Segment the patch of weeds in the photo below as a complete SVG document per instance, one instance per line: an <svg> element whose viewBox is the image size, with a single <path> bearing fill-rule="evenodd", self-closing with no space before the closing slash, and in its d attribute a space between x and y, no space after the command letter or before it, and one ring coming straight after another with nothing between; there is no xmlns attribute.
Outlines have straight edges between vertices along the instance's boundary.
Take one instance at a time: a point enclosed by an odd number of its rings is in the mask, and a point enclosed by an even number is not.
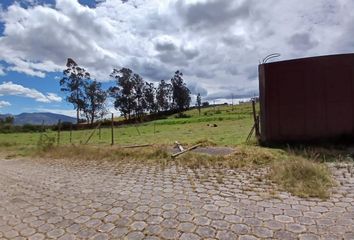
<svg viewBox="0 0 354 240"><path fill-rule="evenodd" d="M283 156L284 152L280 150L269 149L265 148L248 146L240 146L234 153L228 156L225 156L226 160L224 163L227 166L232 169L250 167L263 167L269 165Z"/></svg>
<svg viewBox="0 0 354 240"><path fill-rule="evenodd" d="M9 160L7 159L12 159L17 157L19 156L15 153L11 154L9 154L5 156L5 159Z"/></svg>
<svg viewBox="0 0 354 240"><path fill-rule="evenodd" d="M147 157L150 159L158 158L161 159L167 159L169 156L169 154L166 148L157 148L153 149L153 151L149 153Z"/></svg>
<svg viewBox="0 0 354 240"><path fill-rule="evenodd" d="M224 173L220 170L219 169L216 173L215 177L217 182L217 183L222 184L224 183Z"/></svg>
<svg viewBox="0 0 354 240"><path fill-rule="evenodd" d="M273 189L269 190L266 194L266 198L277 199L281 199L278 193L275 189Z"/></svg>
<svg viewBox="0 0 354 240"><path fill-rule="evenodd" d="M272 170L270 174L270 178L285 190L297 196L302 197L318 197L324 199L329 197L329 189L334 186L334 183L331 176L330 172L326 166L326 165L308 160L298 156L290 156L288 159L280 161L275 162L272 166Z"/></svg>
<svg viewBox="0 0 354 240"><path fill-rule="evenodd" d="M288 147L287 151L291 154L295 155L300 156L307 159L311 159L317 162L334 162L353 161L353 159L351 155L344 149L342 149L337 146L330 146L326 147L318 146L309 146L311 147L303 146L298 146L294 147Z"/></svg>
<svg viewBox="0 0 354 240"><path fill-rule="evenodd" d="M191 118L191 115L190 115L183 113L179 113L174 117L177 118Z"/></svg>
<svg viewBox="0 0 354 240"><path fill-rule="evenodd" d="M218 157L204 154L198 154L190 152L185 154L184 154L174 160L178 165L186 167L191 169L194 170L194 169L207 168L213 167L217 162Z"/></svg>
<svg viewBox="0 0 354 240"><path fill-rule="evenodd" d="M4 141L6 142L0 142L0 147L10 147L15 146L18 144L15 142L10 142Z"/></svg>
<svg viewBox="0 0 354 240"><path fill-rule="evenodd" d="M200 175L200 180L202 183L210 181L209 180L209 176L207 173L205 174Z"/></svg>
<svg viewBox="0 0 354 240"><path fill-rule="evenodd" d="M188 179L191 185L193 191L195 192L196 190L196 185L193 177L189 175L188 174Z"/></svg>
<svg viewBox="0 0 354 240"><path fill-rule="evenodd" d="M211 140L204 138L202 139L201 139L195 142L196 146L197 144L201 144L202 147L215 146L217 146L217 144Z"/></svg>
<svg viewBox="0 0 354 240"><path fill-rule="evenodd" d="M51 136L48 136L47 134L41 134L39 139L37 143L37 149L40 151L47 151L53 148L56 142L56 141L55 137Z"/></svg>

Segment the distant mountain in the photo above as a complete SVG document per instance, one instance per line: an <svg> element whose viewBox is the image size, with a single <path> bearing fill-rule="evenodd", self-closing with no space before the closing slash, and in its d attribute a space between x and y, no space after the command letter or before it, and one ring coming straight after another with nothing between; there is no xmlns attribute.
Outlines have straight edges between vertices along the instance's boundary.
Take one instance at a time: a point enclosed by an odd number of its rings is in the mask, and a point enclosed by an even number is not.
<svg viewBox="0 0 354 240"><path fill-rule="evenodd" d="M60 119L62 123L63 122L69 122L76 123L76 118L74 118L64 115L46 112L47 113L22 113L18 115L2 114L0 114L0 118L4 118L8 116L13 116L15 120L14 123L16 125L32 124L33 125L41 125L44 120L44 125L52 125L57 124Z"/></svg>

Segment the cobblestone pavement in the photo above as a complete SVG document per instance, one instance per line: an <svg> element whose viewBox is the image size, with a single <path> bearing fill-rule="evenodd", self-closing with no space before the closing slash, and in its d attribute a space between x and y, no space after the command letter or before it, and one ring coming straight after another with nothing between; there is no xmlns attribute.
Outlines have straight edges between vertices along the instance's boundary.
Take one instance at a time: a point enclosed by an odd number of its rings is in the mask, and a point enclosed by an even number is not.
<svg viewBox="0 0 354 240"><path fill-rule="evenodd" d="M167 239L195 240L200 239L329 239L354 239L354 167L345 165L332 168L336 178L340 183L331 198L325 202L315 199L301 199L282 192L274 192L272 185L263 178L266 169L251 172L241 171L208 171L208 177L203 170L194 171L176 167L141 166L105 162L69 163L61 161L50 161L0 160L0 239Z"/></svg>

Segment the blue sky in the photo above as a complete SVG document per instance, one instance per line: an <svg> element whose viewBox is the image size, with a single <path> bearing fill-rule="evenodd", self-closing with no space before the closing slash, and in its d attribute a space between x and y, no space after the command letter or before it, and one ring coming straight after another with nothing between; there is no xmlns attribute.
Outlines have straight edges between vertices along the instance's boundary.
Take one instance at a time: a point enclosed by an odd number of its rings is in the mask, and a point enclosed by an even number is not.
<svg viewBox="0 0 354 240"><path fill-rule="evenodd" d="M81 66L85 67L106 89L114 83L108 77L113 68L128 67L148 81L156 83L162 79L169 80L176 70L181 70L194 98L197 93L201 93L203 101L231 102L231 98L250 98L258 93L258 77L257 68L258 62L270 53L280 53L281 57L273 60L282 60L312 56L354 52L354 0L309 0L304 4L299 4L297 0L280 1L276 0L141 0L15 0L1 0L0 17L0 113L42 112L48 111L70 115L75 114L70 104L66 103L64 94L60 92L59 81L67 59L72 58ZM116 112L108 102L109 111Z"/></svg>
<svg viewBox="0 0 354 240"><path fill-rule="evenodd" d="M44 94L50 93L54 93L63 100L57 101L43 102L39 101L35 98L24 97L23 94L8 95L0 93L0 107L2 102L5 102L4 106L0 109L0 113L5 113L18 114L24 112L48 112L53 110L56 112L70 115L74 115L74 111L72 111L72 105L65 102L65 95L60 91L59 78L63 75L60 71L48 73L45 77L37 77L14 71L7 71L6 74L0 75L0 84L11 82L15 85L20 85L26 88L34 90ZM1 0L1 6L5 9L16 3L24 8L33 7L34 5L31 1ZM39 5L54 5L56 0L37 0L35 5L39 4ZM79 1L82 5L86 5L93 8L97 3L93 0L81 0ZM4 22L0 22L0 36L3 36L3 32L5 27ZM4 61L0 61L0 66L5 67L10 66ZM110 82L106 82L102 85L107 88L113 84ZM65 62L63 62L63 70L65 66Z"/></svg>

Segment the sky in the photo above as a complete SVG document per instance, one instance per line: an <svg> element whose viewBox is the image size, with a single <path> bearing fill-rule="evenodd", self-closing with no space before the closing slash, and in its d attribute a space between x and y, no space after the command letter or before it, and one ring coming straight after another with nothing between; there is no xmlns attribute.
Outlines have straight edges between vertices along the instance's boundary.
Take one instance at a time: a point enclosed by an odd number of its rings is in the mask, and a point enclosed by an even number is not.
<svg viewBox="0 0 354 240"><path fill-rule="evenodd" d="M129 67L148 81L156 83L162 79L169 80L177 69L183 72L185 81L193 94L192 99L200 92L203 101L230 102L231 98L242 99L258 95L258 63L270 53L281 53L280 57L271 61L283 60L313 56L354 52L354 0L307 0L305 4L295 0L156 0L0 0L0 113L17 114L23 112L51 112L74 115L73 107L65 101L65 95L60 90L59 83L67 58L71 58L89 71L94 79L102 82L105 89L115 83L108 77L113 68ZM108 106L110 111L115 112L110 102Z"/></svg>

